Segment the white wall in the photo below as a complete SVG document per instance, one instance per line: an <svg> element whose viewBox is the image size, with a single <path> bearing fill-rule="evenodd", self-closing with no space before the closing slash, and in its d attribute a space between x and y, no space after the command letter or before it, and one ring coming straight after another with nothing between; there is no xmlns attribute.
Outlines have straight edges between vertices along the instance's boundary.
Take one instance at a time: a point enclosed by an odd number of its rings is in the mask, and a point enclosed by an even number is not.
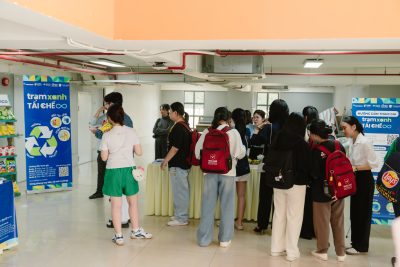
<svg viewBox="0 0 400 267"><path fill-rule="evenodd" d="M346 109L347 115L351 115L352 97L373 97L400 98L400 85L367 85L362 86L358 85L350 85L346 86L336 87L334 97L334 104L338 111L341 116L345 107Z"/></svg>
<svg viewBox="0 0 400 267"><path fill-rule="evenodd" d="M159 110L161 103L160 85L142 85L140 86L129 86L121 89L119 87L114 90L120 92L123 96L124 100L123 105L125 112L130 116L133 121L133 125L137 132L144 152L143 156L135 158L136 164L143 166L147 166L147 164L153 161L155 156L154 149L154 140L152 137L153 133L152 132L154 124L160 115Z"/></svg>

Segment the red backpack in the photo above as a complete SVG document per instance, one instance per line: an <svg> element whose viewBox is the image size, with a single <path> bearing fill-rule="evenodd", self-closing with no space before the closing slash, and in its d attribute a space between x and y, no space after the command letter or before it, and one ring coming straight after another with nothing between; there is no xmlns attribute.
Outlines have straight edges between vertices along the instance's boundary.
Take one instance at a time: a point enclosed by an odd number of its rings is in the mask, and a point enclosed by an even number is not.
<svg viewBox="0 0 400 267"><path fill-rule="evenodd" d="M200 133L196 130L194 130L192 131L188 125L184 122L178 122L182 125L190 132L191 136L191 141L189 150L189 154L186 157L186 162L192 166L197 166L199 165L199 161L195 156L195 147L197 142L200 137Z"/></svg>
<svg viewBox="0 0 400 267"><path fill-rule="evenodd" d="M227 126L220 130L211 128L208 128L208 132L205 136L202 150L201 151L200 167L203 171L207 173L211 173L226 174L231 170L232 166L232 159L230 154L230 150L229 137L227 133L231 128Z"/></svg>
<svg viewBox="0 0 400 267"><path fill-rule="evenodd" d="M331 152L325 147L321 145L317 145L316 148L321 151L327 155L326 164L326 180L332 194L332 198L334 195L337 199L341 199L356 194L356 181L351 162L341 150L339 142L335 140L335 151Z"/></svg>

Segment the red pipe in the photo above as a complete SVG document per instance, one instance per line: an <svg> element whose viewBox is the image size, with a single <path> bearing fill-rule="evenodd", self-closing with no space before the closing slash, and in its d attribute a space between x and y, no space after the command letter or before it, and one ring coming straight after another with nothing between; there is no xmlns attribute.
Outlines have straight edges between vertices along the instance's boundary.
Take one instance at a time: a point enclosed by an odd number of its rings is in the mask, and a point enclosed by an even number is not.
<svg viewBox="0 0 400 267"><path fill-rule="evenodd" d="M21 51L17 51L15 52L0 52L0 55L9 56L53 56L72 55L86 55L90 56L99 55L123 55L125 54L112 53L92 52L31 52Z"/></svg>
<svg viewBox="0 0 400 267"><path fill-rule="evenodd" d="M194 52L183 52L182 55L182 65L180 66L173 66L166 68L169 70L184 70L186 67L186 56L191 55L205 55L204 53Z"/></svg>
<svg viewBox="0 0 400 267"><path fill-rule="evenodd" d="M216 54L220 56L239 56L260 55L271 56L284 55L288 56L293 55L315 55L313 56L320 55L385 55L400 54L400 50L388 51L333 51L303 51L295 52L279 51L275 52L273 51L269 52L251 51L230 51L224 52L220 50L216 50Z"/></svg>
<svg viewBox="0 0 400 267"><path fill-rule="evenodd" d="M119 75L146 74L165 74L180 75L180 73L155 72L131 72L133 71L127 72L113 72L97 71L86 69L67 66L63 66L59 64L52 64L38 61L13 57L8 56L0 55L0 59L5 60L23 63L42 66L59 69L66 70L74 72L78 72L91 74L96 75L107 75L107 76L111 75L116 76L114 75Z"/></svg>

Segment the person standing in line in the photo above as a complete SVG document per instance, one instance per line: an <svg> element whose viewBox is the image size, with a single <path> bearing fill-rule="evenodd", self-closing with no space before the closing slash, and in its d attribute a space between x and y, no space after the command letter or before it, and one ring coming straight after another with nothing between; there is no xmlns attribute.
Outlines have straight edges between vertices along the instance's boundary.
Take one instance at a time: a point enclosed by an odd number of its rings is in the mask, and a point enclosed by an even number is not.
<svg viewBox="0 0 400 267"><path fill-rule="evenodd" d="M202 203L200 224L197 233L197 241L200 247L206 247L212 242L214 230L214 221L215 207L219 197L221 205L221 218L219 228L219 233L218 238L220 246L225 248L230 246L234 230L234 209L235 181L237 160L241 159L245 156L246 152L239 133L236 129L231 129L226 132L229 138L229 145L232 162L232 168L227 174L207 173L204 177L204 184L202 198ZM228 126L229 114L228 108L220 107L215 110L211 128L221 130ZM200 154L204 143L205 137L210 130L205 129L198 141L195 148L196 159L200 159Z"/></svg>
<svg viewBox="0 0 400 267"><path fill-rule="evenodd" d="M268 146L271 144L275 137L282 128L289 115L289 109L287 103L281 99L277 99L272 102L269 111L268 123L263 126L257 126L251 139L249 145L256 143L256 144L263 143L263 155L265 161L268 151ZM252 230L256 233L261 234L265 234L268 227L271 214L272 204L273 188L266 183L265 173L262 172L260 176L259 195L259 199L257 217L257 226ZM259 120L259 117L254 119Z"/></svg>
<svg viewBox="0 0 400 267"><path fill-rule="evenodd" d="M173 121L171 120L169 116L169 111L170 107L168 104L164 104L160 106L160 108L161 118L157 119L157 120L153 128L153 138L155 138L155 159L161 159L165 157L168 151L168 135L169 131L173 125Z"/></svg>
<svg viewBox="0 0 400 267"><path fill-rule="evenodd" d="M246 138L249 143L250 138L251 138L254 131L254 126L252 116L250 111L249 110L245 110L246 120Z"/></svg>
<svg viewBox="0 0 400 267"><path fill-rule="evenodd" d="M396 256L392 258L392 265L395 266L396 262L400 255L400 218L399 220L400 214L400 203L398 202L396 203L392 203L395 216L396 219L393 221L392 226L392 234L395 247ZM397 137L392 143L387 152L384 158L384 162L386 162L389 157L394 153L396 152L400 152L400 137ZM397 161L400 162L400 159L396 157ZM396 265L400 266L400 263ZM396 228L397 230L399 232L396 232Z"/></svg>
<svg viewBox="0 0 400 267"><path fill-rule="evenodd" d="M349 149L349 158L353 166L353 171L355 172L357 188L357 192L351 197L350 211L351 229L351 247L346 250L346 254L353 255L365 254L368 253L372 214L372 207L375 181L372 174L371 169L378 167L379 162L371 143L364 135L363 127L356 117L352 116L347 116L342 119L341 126L346 137L351 138Z"/></svg>
<svg viewBox="0 0 400 267"><path fill-rule="evenodd" d="M185 113L183 104L179 102L174 102L170 107L169 115L174 124L170 131L168 138L169 150L161 165L161 168L169 167L169 175L171 182L174 199L174 215L167 224L170 226L183 226L188 225L189 199L189 185L188 176L191 165L187 162L186 157L190 152L191 134L184 124L187 124L185 120Z"/></svg>
<svg viewBox="0 0 400 267"><path fill-rule="evenodd" d="M271 244L271 256L277 256L286 255L286 260L293 261L300 257L300 252L298 246L298 242L300 234L303 216L303 211L305 199L306 187L310 175L311 167L311 151L309 146L304 139L305 125L303 117L300 113L292 112L286 121L282 129L278 134L271 146L274 150L281 151L292 151L294 181L294 185L289 189L280 189L274 188L273 191L275 211L274 210ZM269 166L263 166L267 169Z"/></svg>
<svg viewBox="0 0 400 267"><path fill-rule="evenodd" d="M237 219L234 227L238 230L244 230L243 221L246 204L246 198L245 200L246 191L246 187L247 183L250 178L250 168L247 156L245 156L237 161L236 172L236 178L237 204ZM246 138L246 133L245 114L244 109L238 108L232 111L232 126L239 132L241 139L242 143L247 151L248 145Z"/></svg>
<svg viewBox="0 0 400 267"><path fill-rule="evenodd" d="M122 195L126 196L129 206L129 213L132 224L132 228L130 236L133 239L145 239L152 238L151 234L146 232L139 226L138 203L138 198L139 186L137 181L133 178L132 170L136 167L133 155L142 156L142 149L135 131L131 128L124 125L124 111L121 105L114 104L108 108L107 115L108 120L114 127L103 135L101 145L101 157L103 161L107 162L103 188L104 194L111 197L111 204L112 218L115 234L112 240L116 245L123 245L124 241L121 229L121 217Z"/></svg>
<svg viewBox="0 0 400 267"><path fill-rule="evenodd" d="M303 220L301 232L300 237L306 239L310 240L315 236L313 222L313 206L312 189L310 184L307 186ZM310 134L308 128L312 121L319 119L318 111L315 107L311 106L306 106L303 110L302 114L306 123L305 140L307 143L308 141L311 147L312 141L309 140L309 136Z"/></svg>
<svg viewBox="0 0 400 267"><path fill-rule="evenodd" d="M338 262L342 262L346 259L345 248L344 217L344 210L345 200L329 197L324 192L324 183L326 181L326 162L328 155L327 155L317 148L313 148L312 153L312 164L313 162L312 175L313 179L311 189L312 189L313 211L314 226L317 240L317 249L311 252L314 257L326 261L328 260L329 238L330 230L329 223L331 226L336 253ZM336 148L335 141L329 140L329 136L332 132L332 129L322 120L316 119L318 120L313 120L309 126L310 138L315 145L320 145L324 147L329 151L334 152ZM340 148L343 153L347 153L341 144Z"/></svg>
<svg viewBox="0 0 400 267"><path fill-rule="evenodd" d="M111 105L116 104L122 106L123 100L122 94L118 92L113 92L104 96L104 106L100 107L95 114L92 119L90 123L91 128L90 129L91 131L99 141L99 145L103 135L103 131L99 128L107 123L107 117L103 112L107 110ZM101 152L98 148L98 153L97 162L98 168L97 187L96 192L88 197L91 199L103 198L102 188L104 183L104 176L106 167L106 163L101 158ZM126 114L124 114L124 121L125 125L129 127L134 127L131 118Z"/></svg>

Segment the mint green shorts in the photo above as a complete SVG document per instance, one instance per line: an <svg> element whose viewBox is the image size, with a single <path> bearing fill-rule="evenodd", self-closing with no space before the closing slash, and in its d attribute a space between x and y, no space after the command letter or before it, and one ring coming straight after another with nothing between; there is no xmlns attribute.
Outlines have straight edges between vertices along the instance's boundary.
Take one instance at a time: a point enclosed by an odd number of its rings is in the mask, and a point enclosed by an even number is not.
<svg viewBox="0 0 400 267"><path fill-rule="evenodd" d="M122 197L122 195L131 196L137 194L139 191L139 187L138 183L134 178L132 174L132 167L125 168L106 169L103 188L102 187L103 194L114 197Z"/></svg>

